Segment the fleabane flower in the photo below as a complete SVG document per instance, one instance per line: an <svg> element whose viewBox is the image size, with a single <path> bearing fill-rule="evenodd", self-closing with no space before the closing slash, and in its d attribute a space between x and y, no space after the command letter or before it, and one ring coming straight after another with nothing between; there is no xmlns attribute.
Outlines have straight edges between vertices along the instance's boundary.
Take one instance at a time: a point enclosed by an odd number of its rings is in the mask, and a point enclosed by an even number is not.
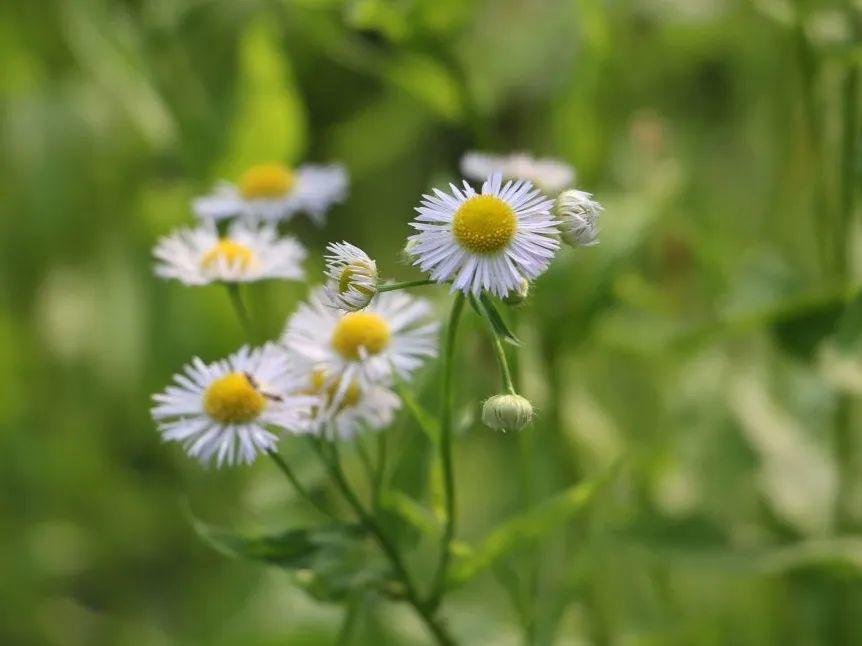
<svg viewBox="0 0 862 646"><path fill-rule="evenodd" d="M297 212L305 212L318 225L323 224L326 212L333 204L345 200L348 187L348 176L342 165L302 165L295 169L282 164L274 163L253 166L244 172L236 183L220 182L210 194L193 200L193 209L200 219L217 220L235 216L242 216L253 221L261 220L272 221L288 220Z"/></svg>
<svg viewBox="0 0 862 646"><path fill-rule="evenodd" d="M414 244L409 248L415 263L436 282L452 282L452 290L477 295L483 290L502 297L521 288L523 280L532 280L546 270L558 249L557 226L550 211L554 204L527 180L508 181L503 185L501 174L495 173L485 181L480 195L465 181L462 190L450 183L451 195L434 188L434 196L424 195L420 206L416 208L419 215L410 225L420 232L408 238Z"/></svg>
<svg viewBox="0 0 862 646"><path fill-rule="evenodd" d="M289 237L279 237L274 225L254 225L238 222L230 226L225 236L219 236L214 223L206 223L196 228L184 228L162 238L155 247L153 253L157 260L155 273L161 277L178 280L187 285L203 285L215 282L249 282L267 279L283 279L300 280L305 276L301 264L307 253L299 242Z"/></svg>
<svg viewBox="0 0 862 646"><path fill-rule="evenodd" d="M393 374L404 380L421 365L423 360L436 354L437 323L427 321L433 310L429 303L400 292L387 292L379 294L365 310L353 312L342 312L331 307L323 289L319 287L310 294L308 302L301 304L287 322L281 341L288 349L301 357L315 369L321 371L327 384L336 380L343 384L350 384L355 379L363 386L384 382Z"/></svg>
<svg viewBox="0 0 862 646"><path fill-rule="evenodd" d="M464 177L480 182L495 172L501 173L504 179L526 179L547 193L556 194L572 185L575 178L575 170L571 165L556 159L537 159L526 153L514 153L506 155L497 155L472 151L462 155L460 166Z"/></svg>
<svg viewBox="0 0 862 646"><path fill-rule="evenodd" d="M302 375L293 372L286 353L275 345L269 344L254 350L244 347L226 359L206 364L197 357L173 378L175 383L153 397L155 404L151 411L163 439L182 443L188 455L206 463L215 462L218 466L252 462L259 454L273 450L279 437L266 427L274 427L292 433L305 433L311 430L311 414L314 407L319 405L319 399L309 394L298 393Z"/></svg>
<svg viewBox="0 0 862 646"><path fill-rule="evenodd" d="M387 386L377 383L361 384L359 379L346 380L336 379L327 379L322 369L308 371L307 386L302 392L313 394L320 398L320 404L314 407L312 414L312 432L333 439L350 440L361 430L378 430L390 426L401 403L400 398Z"/></svg>
<svg viewBox="0 0 862 646"><path fill-rule="evenodd" d="M599 232L598 223L603 207L597 202L592 199L592 194L583 191L571 189L563 192L557 199L554 206L554 214L559 224L560 236L563 241L572 246L585 247L597 245Z"/></svg>
<svg viewBox="0 0 862 646"><path fill-rule="evenodd" d="M376 262L358 247L346 242L329 243L326 248L328 253L325 255L327 282L325 286L325 293L332 307L347 311L357 311L366 307L377 293L378 272Z"/></svg>

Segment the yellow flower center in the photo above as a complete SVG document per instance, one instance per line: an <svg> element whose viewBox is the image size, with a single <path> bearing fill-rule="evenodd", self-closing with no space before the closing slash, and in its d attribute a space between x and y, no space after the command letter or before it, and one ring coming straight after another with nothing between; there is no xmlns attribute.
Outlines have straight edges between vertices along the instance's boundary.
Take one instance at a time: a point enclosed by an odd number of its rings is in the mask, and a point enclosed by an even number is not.
<svg viewBox="0 0 862 646"><path fill-rule="evenodd" d="M247 199L276 198L286 195L293 187L296 181L294 173L288 168L279 164L263 164L250 167L241 177L239 181L239 189L242 196Z"/></svg>
<svg viewBox="0 0 862 646"><path fill-rule="evenodd" d="M327 407L331 405L337 393L338 386L338 382L333 383L325 388L325 376L322 370L315 370L311 376L312 385L308 393L314 395L325 393ZM348 386L342 394L341 400L338 407L338 412L347 408L355 406L359 403L362 393L358 380L353 380Z"/></svg>
<svg viewBox="0 0 862 646"><path fill-rule="evenodd" d="M204 393L204 409L207 415L217 421L227 424L247 423L257 418L267 405L267 400L256 388L245 373L232 372L212 382Z"/></svg>
<svg viewBox="0 0 862 646"><path fill-rule="evenodd" d="M253 266L256 262L256 257L253 251L247 247L236 242L228 238L223 238L208 251L204 255L201 261L201 266L205 269L211 269L220 259L224 259L229 266L239 265L241 269L246 270Z"/></svg>
<svg viewBox="0 0 862 646"><path fill-rule="evenodd" d="M454 216L452 230L455 237L462 247L475 253L483 254L494 253L504 248L514 237L517 227L517 218L514 211L504 200L492 195L479 195L470 198L462 204Z"/></svg>
<svg viewBox="0 0 862 646"><path fill-rule="evenodd" d="M355 360L361 359L360 348L364 349L368 354L378 354L388 345L390 337L390 328L384 319L376 313L368 312L352 312L344 315L336 327L332 339L333 348L346 359Z"/></svg>
<svg viewBox="0 0 862 646"><path fill-rule="evenodd" d="M339 281L339 293L343 294L349 292L353 279L357 275L367 276L368 268L364 263L356 262L348 265L343 268ZM373 296L374 290L361 284L353 284L356 290L366 296Z"/></svg>

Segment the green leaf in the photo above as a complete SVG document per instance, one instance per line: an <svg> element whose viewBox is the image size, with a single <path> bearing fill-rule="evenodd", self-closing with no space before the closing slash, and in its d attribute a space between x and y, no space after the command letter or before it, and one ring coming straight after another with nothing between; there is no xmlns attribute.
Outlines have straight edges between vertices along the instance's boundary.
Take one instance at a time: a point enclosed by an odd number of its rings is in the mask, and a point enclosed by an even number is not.
<svg viewBox="0 0 862 646"><path fill-rule="evenodd" d="M406 52L388 62L384 75L387 80L395 86L400 88L421 102L437 116L447 121L456 122L462 118L464 113L463 101L457 81L449 70L436 58L418 53Z"/></svg>
<svg viewBox="0 0 862 646"><path fill-rule="evenodd" d="M249 23L241 36L239 56L240 81L237 93L239 103L232 125L228 130L229 138L224 157L217 170L222 177L236 177L250 166L264 162L297 161L305 148L307 131L305 109L294 82L289 60L280 45L273 21L261 17Z"/></svg>
<svg viewBox="0 0 862 646"><path fill-rule="evenodd" d="M488 294L482 291L480 297L482 313L490 323L496 335L503 340L513 345L519 346L520 342L514 334L509 328Z"/></svg>
<svg viewBox="0 0 862 646"><path fill-rule="evenodd" d="M271 535L247 535L231 530L214 527L192 517L192 523L195 530L205 541L221 553L234 558L240 558L277 566L290 572L295 583L316 599L323 601L340 601L356 590L373 588L385 594L397 593L398 584L393 580L387 563L380 558L377 552L370 550L361 527L353 525L336 525L320 528L298 528Z"/></svg>
<svg viewBox="0 0 862 646"><path fill-rule="evenodd" d="M381 496L381 506L386 510L397 515L403 521L423 534L433 536L439 534L440 527L433 513L411 497L397 490L388 490Z"/></svg>
<svg viewBox="0 0 862 646"><path fill-rule="evenodd" d="M690 329L677 336L673 343L677 350L690 352L723 337L746 333L769 328L786 350L801 356L810 356L817 344L834 330L846 303L846 293L841 289L834 288L796 295L761 309L722 318L713 322Z"/></svg>
<svg viewBox="0 0 862 646"><path fill-rule="evenodd" d="M221 553L230 557L259 561L287 568L307 567L311 556L319 547L312 539L309 529L296 529L273 535L249 536L230 530L214 527L192 518L193 528L204 541Z"/></svg>
<svg viewBox="0 0 862 646"><path fill-rule="evenodd" d="M840 351L848 353L862 349L862 291L859 291L846 307L838 322L835 337L835 342L836 346Z"/></svg>
<svg viewBox="0 0 862 646"><path fill-rule="evenodd" d="M619 469L619 462L597 478L570 488L499 526L477 547L470 553L454 563L449 573L448 582L450 587L462 585L493 566L503 558L516 550L540 539L556 528L585 510L607 483L611 481Z"/></svg>
<svg viewBox="0 0 862 646"><path fill-rule="evenodd" d="M396 389L398 394L404 403L407 410L416 422L419 427L435 447L439 441L439 423L436 418L423 407L419 403L410 389L405 386L401 381L396 382Z"/></svg>
<svg viewBox="0 0 862 646"><path fill-rule="evenodd" d="M773 334L786 351L803 359L810 359L820 342L834 331L844 309L843 301L823 303L801 310L788 317L778 321L772 327Z"/></svg>

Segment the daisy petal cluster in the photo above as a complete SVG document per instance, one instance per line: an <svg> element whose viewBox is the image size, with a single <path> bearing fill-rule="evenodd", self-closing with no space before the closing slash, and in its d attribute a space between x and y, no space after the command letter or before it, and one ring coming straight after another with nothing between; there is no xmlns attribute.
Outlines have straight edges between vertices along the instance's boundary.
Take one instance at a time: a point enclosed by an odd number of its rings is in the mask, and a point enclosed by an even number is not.
<svg viewBox="0 0 862 646"><path fill-rule="evenodd" d="M311 394L319 398L319 403L312 409L312 432L332 439L349 440L362 430L379 430L391 425L397 411L401 405L401 400L385 382L377 383L362 383L357 379L350 380L327 377L324 369L314 369L307 363L305 387L301 392Z"/></svg>
<svg viewBox="0 0 862 646"><path fill-rule="evenodd" d="M556 194L571 186L575 179L575 171L572 166L556 159L537 159L525 153L515 153L507 155L500 155L471 151L463 155L461 161L461 171L466 178L480 182L493 173L498 172L506 179L525 179L550 194Z"/></svg>
<svg viewBox="0 0 862 646"><path fill-rule="evenodd" d="M452 282L451 290L478 295L483 291L502 297L521 288L523 280L535 279L547 269L559 246L557 224L551 212L554 203L525 179L503 182L501 173L494 173L483 184L479 194L465 180L462 190L450 183L450 194L434 188L434 195L424 195L420 206L415 209L419 214L411 226L419 232L410 237L410 251L415 263L436 282Z"/></svg>
<svg viewBox="0 0 862 646"><path fill-rule="evenodd" d="M289 319L281 339L284 346L322 372L326 383L350 384L354 379L362 386L389 382L393 376L406 380L426 359L435 356L438 323L427 321L433 312L429 303L400 292L383 292L363 311L342 312L331 308L324 289L318 288L312 292L307 302L301 305Z"/></svg>
<svg viewBox="0 0 862 646"><path fill-rule="evenodd" d="M256 165L246 170L235 183L220 182L210 194L193 200L193 209L201 220L217 220L238 216L251 221L287 221L299 212L304 212L318 225L323 224L327 210L334 204L343 201L347 195L348 175L341 165L303 165L294 169L282 164L272 163Z"/></svg>
<svg viewBox="0 0 862 646"><path fill-rule="evenodd" d="M259 454L273 450L279 437L269 429L274 428L291 433L303 433L311 431L312 411L320 403L316 396L297 392L301 377L293 372L287 355L273 344L254 350L244 347L226 359L208 364L196 358L174 377L175 383L154 397L155 405L151 411L164 440L182 443L188 454L204 463L213 462L219 466L253 462Z"/></svg>
<svg viewBox="0 0 862 646"><path fill-rule="evenodd" d="M325 292L332 307L347 311L355 311L365 308L377 293L378 272L376 262L358 247L346 242L328 244L326 249L328 253L325 255L327 280Z"/></svg>
<svg viewBox="0 0 862 646"><path fill-rule="evenodd" d="M204 285L216 282L236 283L272 279L303 280L304 274L301 264L306 256L305 248L291 237L280 237L272 225L254 225L237 222L228 228L227 234L221 237L213 223L205 223L196 228L183 228L161 239L156 246L153 253L157 261L155 272L160 277L177 280L187 285Z"/></svg>

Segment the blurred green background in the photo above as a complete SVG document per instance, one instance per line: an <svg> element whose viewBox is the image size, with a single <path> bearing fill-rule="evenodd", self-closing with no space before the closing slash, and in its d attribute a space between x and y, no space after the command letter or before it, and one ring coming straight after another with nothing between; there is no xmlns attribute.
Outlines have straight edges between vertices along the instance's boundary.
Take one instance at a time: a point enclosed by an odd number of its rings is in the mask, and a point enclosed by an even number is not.
<svg viewBox="0 0 862 646"><path fill-rule="evenodd" d="M311 600L284 572L225 558L201 542L190 527L186 510L213 523L263 532L315 521L269 464L209 472L160 440L148 415L149 400L193 354L212 361L244 341L222 289L189 288L153 278L150 250L158 236L192 220L188 200L256 160L342 161L352 176L351 196L319 230L300 217L289 228L310 248L309 276L317 277L325 241L349 239L377 257L387 277L416 277L398 258L420 192L456 177L459 155L467 149L525 150L570 161L578 170L578 185L605 204L601 246L563 252L516 317L525 344L518 365L522 389L540 412L526 439L492 433L475 420L479 401L498 389L494 359L479 321L470 315L461 338L457 462L463 539L472 542L523 509L527 495L539 501L625 457L624 468L584 515L566 521L448 599L442 613L465 644L520 644L516 610L502 585L534 558L541 561L533 611L535 644L862 644L862 479L859 467L862 304L852 300L861 237L853 201L859 185L859 3L779 0L126 0L11 0L0 4L0 384L0 643L5 645L334 644L342 624L342 607ZM406 608L367 597L352 635L354 643L425 643L425 632ZM394 485L425 501L427 449L409 418L393 429L390 445L402 453ZM274 284L251 289L251 310L273 336L306 287ZM311 486L325 486L320 471L298 445L283 448ZM435 368L418 379L421 400L435 406ZM410 564L427 578L433 554L419 546ZM535 478L530 488L517 475L523 450Z"/></svg>

